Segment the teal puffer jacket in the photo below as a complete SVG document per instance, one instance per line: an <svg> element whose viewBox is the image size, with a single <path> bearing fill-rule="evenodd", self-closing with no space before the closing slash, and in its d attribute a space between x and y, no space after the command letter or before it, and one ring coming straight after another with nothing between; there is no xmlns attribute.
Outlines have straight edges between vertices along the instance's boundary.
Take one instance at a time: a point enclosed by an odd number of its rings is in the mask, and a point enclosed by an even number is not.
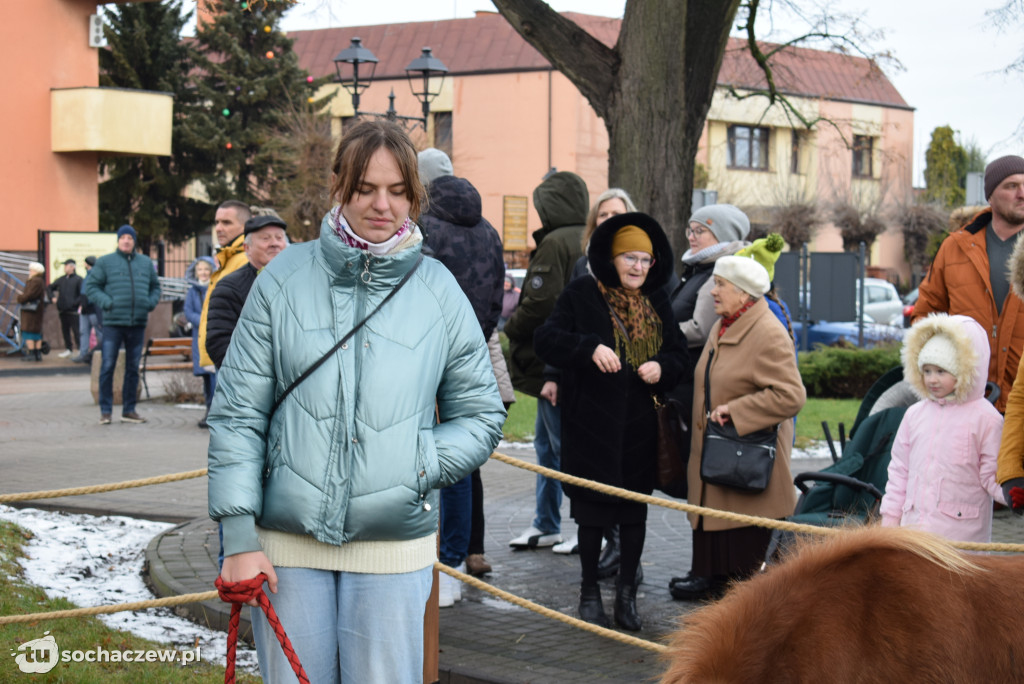
<svg viewBox="0 0 1024 684"><path fill-rule="evenodd" d="M85 282L85 294L89 301L102 310L104 325L133 327L146 325L150 311L156 308L160 295L160 283L151 258L135 252L128 254L117 250L112 253L99 257Z"/></svg>
<svg viewBox="0 0 1024 684"><path fill-rule="evenodd" d="M425 537L437 530L437 489L456 482L485 462L501 437L505 417L485 343L470 304L445 266L426 256L404 287L353 337L288 396L271 418L268 414L277 397L385 298L420 256L420 244L381 258L343 244L325 219L319 240L291 246L275 258L258 276L249 294L218 377L218 386L210 412L209 509L211 517L224 523L225 555L260 549L254 526L308 535L322 542L338 545L351 541L403 541ZM435 399L440 422L435 420Z"/></svg>

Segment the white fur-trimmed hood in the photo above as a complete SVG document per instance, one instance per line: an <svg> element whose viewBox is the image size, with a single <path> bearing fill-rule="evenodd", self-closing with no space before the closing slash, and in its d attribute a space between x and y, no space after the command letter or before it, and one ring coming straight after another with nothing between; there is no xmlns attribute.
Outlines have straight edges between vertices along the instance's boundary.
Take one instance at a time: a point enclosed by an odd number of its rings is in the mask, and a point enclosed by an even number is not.
<svg viewBox="0 0 1024 684"><path fill-rule="evenodd" d="M932 397L924 385L923 376L918 366L918 359L925 344L936 334L946 335L954 344L958 365L955 375L957 382L951 401L960 404L983 397L987 378L990 354L988 342L984 328L969 316L940 314L930 315L914 324L905 337L901 355L904 371L904 378L921 398Z"/></svg>

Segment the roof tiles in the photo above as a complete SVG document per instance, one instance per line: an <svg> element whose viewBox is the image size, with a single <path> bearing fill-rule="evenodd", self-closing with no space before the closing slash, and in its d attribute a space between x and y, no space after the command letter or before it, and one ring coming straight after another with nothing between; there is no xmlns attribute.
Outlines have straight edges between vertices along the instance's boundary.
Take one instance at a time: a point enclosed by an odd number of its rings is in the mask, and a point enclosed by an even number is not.
<svg viewBox="0 0 1024 684"><path fill-rule="evenodd" d="M420 55L422 47L431 47L434 55L442 60L453 75L497 71L531 71L551 68L549 62L522 38L505 19L495 12L479 12L472 18L294 31L290 33L300 65L316 77L334 73L333 57L348 46L352 37L361 37L363 46L372 50L379 60L374 78L404 78L406 65ZM835 100L859 102L904 108L908 105L886 76L869 59L807 48L788 48L774 57L774 75L777 87L782 93ZM749 89L764 88L766 78L745 48L745 40L730 37L719 75L719 84ZM616 42L621 20L575 13L563 13L609 47ZM774 45L764 44L766 50Z"/></svg>

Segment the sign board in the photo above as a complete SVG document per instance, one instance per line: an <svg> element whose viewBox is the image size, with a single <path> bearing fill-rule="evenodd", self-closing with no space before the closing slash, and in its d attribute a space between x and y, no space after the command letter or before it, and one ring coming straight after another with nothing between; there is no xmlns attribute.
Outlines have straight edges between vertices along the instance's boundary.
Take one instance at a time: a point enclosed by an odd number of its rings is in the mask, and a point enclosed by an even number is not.
<svg viewBox="0 0 1024 684"><path fill-rule="evenodd" d="M524 196L513 196L505 195L503 199L503 243L505 251L519 251L526 250L528 246L527 236L528 199Z"/></svg>
<svg viewBox="0 0 1024 684"><path fill-rule="evenodd" d="M64 274L63 263L68 258L76 260L76 273L84 278L85 272L85 258L90 255L99 257L117 250L117 237L115 233L105 232L41 231L41 241L44 257L43 264L48 269L45 277L47 284Z"/></svg>

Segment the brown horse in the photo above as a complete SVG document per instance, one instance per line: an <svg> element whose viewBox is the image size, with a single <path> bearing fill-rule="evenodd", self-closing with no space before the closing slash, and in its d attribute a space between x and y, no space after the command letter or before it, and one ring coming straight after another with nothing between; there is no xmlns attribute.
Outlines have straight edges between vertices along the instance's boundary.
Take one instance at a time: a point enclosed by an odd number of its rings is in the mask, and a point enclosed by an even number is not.
<svg viewBox="0 0 1024 684"><path fill-rule="evenodd" d="M682 628L673 636L666 657L670 662L661 684L756 684L812 682L849 683L956 683L1024 681L1024 557L965 555L933 535L902 529L871 526L808 541L781 564L731 588L723 599L686 617Z"/></svg>

